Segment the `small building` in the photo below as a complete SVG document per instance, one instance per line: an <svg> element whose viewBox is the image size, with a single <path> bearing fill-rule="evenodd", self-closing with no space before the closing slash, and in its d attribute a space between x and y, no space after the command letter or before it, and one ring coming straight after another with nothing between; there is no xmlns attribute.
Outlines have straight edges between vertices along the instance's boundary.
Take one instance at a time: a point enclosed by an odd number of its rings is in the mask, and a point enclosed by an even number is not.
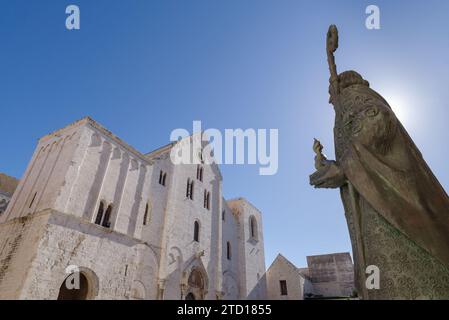
<svg viewBox="0 0 449 320"><path fill-rule="evenodd" d="M279 254L268 269L266 275L268 299L277 300L299 300L315 298L345 298L354 296L354 270L349 252L310 256L307 257L308 268L298 268L283 255Z"/></svg>

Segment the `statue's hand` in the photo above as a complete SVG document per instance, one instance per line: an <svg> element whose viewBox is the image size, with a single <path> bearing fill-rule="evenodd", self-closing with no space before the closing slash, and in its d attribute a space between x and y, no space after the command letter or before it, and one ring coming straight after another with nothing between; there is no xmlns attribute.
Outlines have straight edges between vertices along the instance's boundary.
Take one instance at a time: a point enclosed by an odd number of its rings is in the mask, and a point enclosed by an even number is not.
<svg viewBox="0 0 449 320"><path fill-rule="evenodd" d="M346 183L346 178L344 174L341 170L337 165L335 161L326 160L324 165L310 176L310 184L317 188L336 188L340 187Z"/></svg>

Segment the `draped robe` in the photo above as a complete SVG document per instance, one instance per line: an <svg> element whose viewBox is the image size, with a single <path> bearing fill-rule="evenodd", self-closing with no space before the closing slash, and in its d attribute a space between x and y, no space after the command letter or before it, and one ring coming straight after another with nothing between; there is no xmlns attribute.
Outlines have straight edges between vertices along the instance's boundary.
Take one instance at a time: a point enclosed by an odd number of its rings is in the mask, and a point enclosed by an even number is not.
<svg viewBox="0 0 449 320"><path fill-rule="evenodd" d="M348 182L340 188L341 195L353 248L355 267L355 283L359 294L365 299L449 299L449 199L446 193L427 165L418 149L385 100L377 93L365 85L356 84L343 89L334 105L336 113L334 133L337 164L344 173ZM370 265L378 266L380 273L380 289L368 290L365 285L365 268Z"/></svg>

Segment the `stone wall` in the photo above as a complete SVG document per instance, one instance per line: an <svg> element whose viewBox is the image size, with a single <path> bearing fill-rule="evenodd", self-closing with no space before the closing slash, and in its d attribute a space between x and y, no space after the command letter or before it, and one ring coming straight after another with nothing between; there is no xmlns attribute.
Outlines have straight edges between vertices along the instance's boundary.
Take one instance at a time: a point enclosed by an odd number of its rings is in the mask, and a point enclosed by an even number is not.
<svg viewBox="0 0 449 320"><path fill-rule="evenodd" d="M261 212L244 198L240 198L232 200L228 200L227 203L234 215L238 217L239 262L240 288L240 299L266 299L266 280L264 276L266 270L265 265L264 246L262 217ZM254 237L251 234L251 219L254 219L256 228Z"/></svg>
<svg viewBox="0 0 449 320"><path fill-rule="evenodd" d="M169 157L170 149L149 156L155 163L155 172L162 170L167 173L166 186L162 186L166 193L165 217L159 227L163 225L161 251L167 253L162 256L159 274L159 279L163 281L164 299L178 299L189 292L182 292L182 285L186 285L188 290L186 279L193 268L200 270L207 286L204 291L206 299L215 299L217 294L221 289L221 248L221 176L214 165L200 165L203 170L203 177L201 182L197 177L198 164L191 164L173 165ZM186 195L188 181L193 181L193 200ZM210 202L209 209L204 207L204 192L210 192ZM194 226L195 222L199 223L199 241L194 241ZM161 186L159 185L151 192L156 195Z"/></svg>
<svg viewBox="0 0 449 320"><path fill-rule="evenodd" d="M68 275L67 266L76 266L88 277L91 294L91 299L121 299L140 298L155 299L156 293L155 283L151 281L154 276L151 272L138 274L139 260L139 251L146 250L151 254L151 248L142 244L137 240L126 235L115 232L87 222L77 217L56 212L51 212L43 233L38 242L37 252L22 288L20 298L27 299L56 299L59 293L59 289ZM157 266L156 259L150 260L148 267L154 270ZM140 289L135 282L143 285L143 292L139 292ZM142 279L142 275L147 277Z"/></svg>
<svg viewBox="0 0 449 320"><path fill-rule="evenodd" d="M240 288L239 284L241 280L241 276L239 271L241 262L240 260L239 251L241 246L239 242L239 223L238 216L235 216L223 198L222 221L223 226L222 249L222 255L221 259L222 263L223 279L223 299L236 299L240 297ZM230 255L228 260L228 244L229 242Z"/></svg>
<svg viewBox="0 0 449 320"><path fill-rule="evenodd" d="M307 260L309 272L314 289L315 295L320 295L326 297L336 297L351 296L354 289L354 270L351 257L348 253L336 253L330 254L312 256L308 256Z"/></svg>
<svg viewBox="0 0 449 320"><path fill-rule="evenodd" d="M38 215L12 219L7 222L0 224L0 300L9 299L19 299L21 296L23 285L36 254L39 241L43 235L48 219L48 213L43 213Z"/></svg>

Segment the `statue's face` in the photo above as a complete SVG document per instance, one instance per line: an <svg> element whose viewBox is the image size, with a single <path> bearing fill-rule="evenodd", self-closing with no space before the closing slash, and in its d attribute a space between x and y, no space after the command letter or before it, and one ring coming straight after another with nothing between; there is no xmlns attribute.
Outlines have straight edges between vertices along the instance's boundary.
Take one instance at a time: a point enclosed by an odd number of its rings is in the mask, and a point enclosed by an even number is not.
<svg viewBox="0 0 449 320"><path fill-rule="evenodd" d="M382 100L370 94L353 91L343 93L342 107L340 115L341 126L345 137L351 141L360 143L370 149L376 149L377 152L382 152L388 144L387 140L392 138L392 136L395 132L397 121L394 114L388 105Z"/></svg>

